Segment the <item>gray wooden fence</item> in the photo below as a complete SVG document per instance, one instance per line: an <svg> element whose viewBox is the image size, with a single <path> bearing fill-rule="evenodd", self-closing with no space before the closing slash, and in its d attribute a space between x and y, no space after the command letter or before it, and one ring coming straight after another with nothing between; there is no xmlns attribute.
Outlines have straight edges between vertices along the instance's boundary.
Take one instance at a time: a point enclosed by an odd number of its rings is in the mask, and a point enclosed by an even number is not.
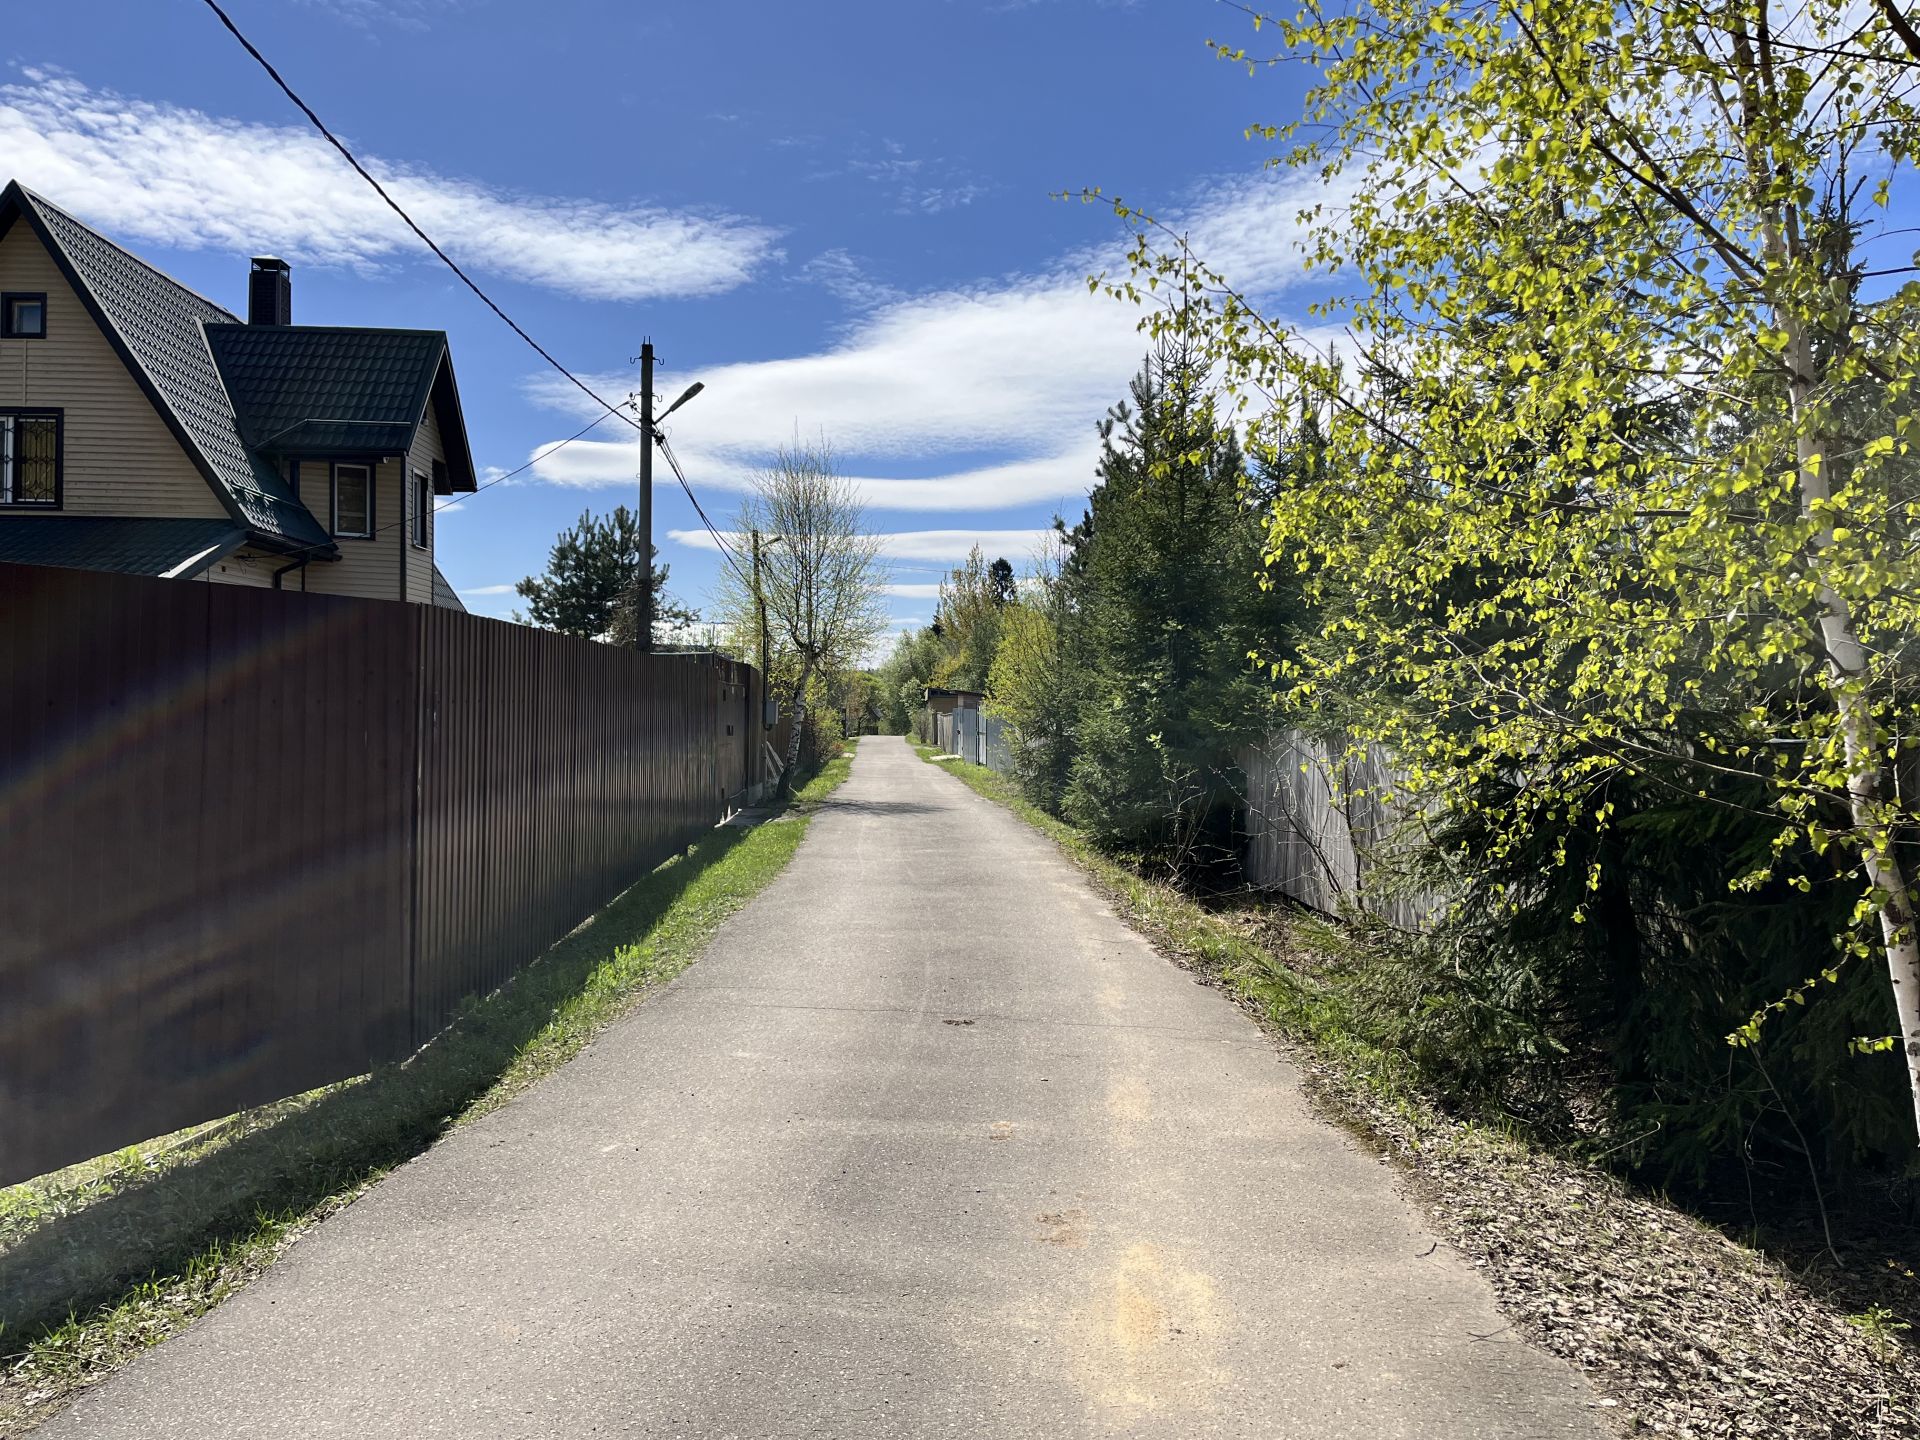
<svg viewBox="0 0 1920 1440"><path fill-rule="evenodd" d="M1417 929L1428 923L1442 904L1437 897L1381 885L1396 847L1410 844L1418 818L1396 799L1403 778L1386 752L1377 745L1327 742L1286 730L1239 755L1246 780L1247 877L1256 886L1275 889L1311 907L1332 914L1354 906L1404 928Z"/></svg>
<svg viewBox="0 0 1920 1440"><path fill-rule="evenodd" d="M1254 886L1278 891L1324 913L1336 914L1356 907L1402 927L1415 930L1428 924L1443 905L1439 897L1384 883L1397 847L1412 843L1417 820L1396 799L1403 777L1381 746L1324 742L1295 731L1284 731L1238 754L1246 785L1244 874ZM990 714L964 709L944 714L928 713L924 722L932 744L942 752L1008 774L1012 768L1004 721Z"/></svg>
<svg viewBox="0 0 1920 1440"><path fill-rule="evenodd" d="M1006 736L1006 722L997 716L970 709L961 709L945 714L931 715L931 742L944 753L957 755L964 760L1003 773L1012 773L1012 759Z"/></svg>

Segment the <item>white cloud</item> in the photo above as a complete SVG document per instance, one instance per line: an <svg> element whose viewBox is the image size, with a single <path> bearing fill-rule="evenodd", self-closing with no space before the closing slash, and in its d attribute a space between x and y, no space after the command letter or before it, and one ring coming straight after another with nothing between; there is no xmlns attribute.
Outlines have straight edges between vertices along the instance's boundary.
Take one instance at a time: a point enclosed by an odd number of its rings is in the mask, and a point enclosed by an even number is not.
<svg viewBox="0 0 1920 1440"><path fill-rule="evenodd" d="M96 90L61 72L23 69L24 82L0 87L0 168L118 239L249 254L273 252L311 263L368 268L427 254L372 189L309 127L254 124ZM478 271L594 299L630 300L667 295L706 295L738 286L778 254L772 229L729 215L516 193L364 155L361 160L454 258Z"/></svg>
<svg viewBox="0 0 1920 1440"><path fill-rule="evenodd" d="M834 248L817 255L802 266L799 272L802 278L819 285L856 310L869 310L903 298L902 292L870 275L863 264L844 248Z"/></svg>
<svg viewBox="0 0 1920 1440"><path fill-rule="evenodd" d="M708 388L673 421L674 441L692 483L699 489L741 491L776 449L800 436L826 438L872 508L907 511L985 511L1072 500L1089 490L1099 449L1094 425L1126 391L1148 348L1136 309L1088 290L1086 275L1104 268L1125 270L1120 245L1065 258L1047 271L964 288L877 299L836 343L809 355L720 366L686 375ZM1266 175L1224 182L1177 220L1202 256L1251 294L1271 296L1301 277L1297 214L1306 202L1339 203L1340 195ZM580 485L632 484L634 443L576 442L538 462L533 473L549 483ZM530 391L558 409L586 415L576 391L554 377L534 377ZM854 279L858 269L838 254L820 266L816 278ZM631 374L601 378L606 390L631 389Z"/></svg>
<svg viewBox="0 0 1920 1440"><path fill-rule="evenodd" d="M461 587L458 593L464 596L486 596L503 595L515 593L516 585L509 583L467 587Z"/></svg>
<svg viewBox="0 0 1920 1440"><path fill-rule="evenodd" d="M976 543L988 557L1023 557L1033 552L1053 532L1047 528L1030 529L960 529L894 532L879 534L883 554L890 558L944 561L963 561ZM685 547L713 552L719 549L718 541L706 530L669 530L669 538ZM748 543L744 535L722 531L729 545L739 547Z"/></svg>
<svg viewBox="0 0 1920 1440"><path fill-rule="evenodd" d="M848 478L869 508L907 511L994 510L1053 501L1071 502L1091 488L1099 446L1087 424L1088 440L1075 449L1058 454L918 478L898 478L852 474ZM536 464L533 473L552 484L581 487L632 486L637 472L637 442L577 441ZM675 446L691 483L701 492L744 492L752 488L756 464L722 448ZM671 483L670 477L657 473L656 480Z"/></svg>
<svg viewBox="0 0 1920 1440"><path fill-rule="evenodd" d="M924 599L938 599L942 586L938 583L897 583L884 586L886 593L901 598Z"/></svg>

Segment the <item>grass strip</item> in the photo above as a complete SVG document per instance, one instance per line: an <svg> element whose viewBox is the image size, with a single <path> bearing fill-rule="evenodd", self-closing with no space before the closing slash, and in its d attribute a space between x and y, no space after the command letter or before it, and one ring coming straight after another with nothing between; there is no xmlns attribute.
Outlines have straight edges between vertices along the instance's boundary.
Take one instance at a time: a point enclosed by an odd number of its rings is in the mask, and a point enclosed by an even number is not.
<svg viewBox="0 0 1920 1440"><path fill-rule="evenodd" d="M16 1436L57 1411L67 1399L178 1330L262 1271L309 1226L337 1210L448 1131L493 1110L576 1055L595 1035L695 959L722 921L749 901L784 868L803 840L812 811L848 775L852 757L842 754L803 787L788 810L753 828L721 827L650 873L497 991L468 1004L448 1029L404 1063L0 1191L0 1436Z"/></svg>

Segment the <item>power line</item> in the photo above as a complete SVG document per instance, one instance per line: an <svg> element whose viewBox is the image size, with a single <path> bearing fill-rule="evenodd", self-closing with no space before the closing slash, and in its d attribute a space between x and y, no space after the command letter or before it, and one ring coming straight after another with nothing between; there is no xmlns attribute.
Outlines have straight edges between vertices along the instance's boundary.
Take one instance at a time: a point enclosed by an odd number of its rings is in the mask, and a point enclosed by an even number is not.
<svg viewBox="0 0 1920 1440"><path fill-rule="evenodd" d="M424 231L308 105L237 26L216 0L203 1L282 92L298 107L320 133L385 202L410 230L490 309L552 367L602 407L639 430L639 424L591 389L521 327Z"/></svg>
<svg viewBox="0 0 1920 1440"><path fill-rule="evenodd" d="M684 492L736 575L745 580L737 555L708 517L658 428L648 437L647 428L591 388L534 339L433 240L331 130L239 28L217 0L203 0L206 5L276 85L320 133L428 249L508 327L554 369L607 412L589 426L518 469L476 489L475 494L525 469L595 427L610 415L641 431L643 446L650 438L659 442Z"/></svg>
<svg viewBox="0 0 1920 1440"><path fill-rule="evenodd" d="M738 577L745 583L751 584L741 566L741 558L738 553L711 521L685 477L677 457L663 434L659 440L659 444L677 480L685 492L703 525L714 539L722 555Z"/></svg>
<svg viewBox="0 0 1920 1440"><path fill-rule="evenodd" d="M494 477L483 484L478 485L462 499L447 507L435 507L435 513L444 508L456 508L468 499L507 481L532 468L569 444L580 439L604 422L609 416L602 415L574 434L548 447L517 468ZM405 515L400 519L372 530L369 535L379 535L411 523L414 517ZM334 542L330 539L327 546L309 545L292 551L278 552L291 559L326 548Z"/></svg>

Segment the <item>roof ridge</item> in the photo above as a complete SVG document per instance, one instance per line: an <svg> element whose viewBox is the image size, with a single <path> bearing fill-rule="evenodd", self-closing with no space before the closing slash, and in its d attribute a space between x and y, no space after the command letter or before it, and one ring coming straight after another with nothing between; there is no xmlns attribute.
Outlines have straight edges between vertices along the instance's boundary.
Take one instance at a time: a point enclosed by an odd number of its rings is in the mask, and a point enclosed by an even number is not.
<svg viewBox="0 0 1920 1440"><path fill-rule="evenodd" d="M233 323L242 323L237 315L173 277L58 205L24 185L14 181L22 193L37 206L53 212L115 251L180 292L214 309Z"/></svg>
<svg viewBox="0 0 1920 1440"><path fill-rule="evenodd" d="M250 332L264 334L291 333L342 333L376 335L398 335L447 338L447 332L442 329L407 327L387 327L356 325L291 324L285 325L253 325L236 318L227 322L207 322L209 327L233 325Z"/></svg>

